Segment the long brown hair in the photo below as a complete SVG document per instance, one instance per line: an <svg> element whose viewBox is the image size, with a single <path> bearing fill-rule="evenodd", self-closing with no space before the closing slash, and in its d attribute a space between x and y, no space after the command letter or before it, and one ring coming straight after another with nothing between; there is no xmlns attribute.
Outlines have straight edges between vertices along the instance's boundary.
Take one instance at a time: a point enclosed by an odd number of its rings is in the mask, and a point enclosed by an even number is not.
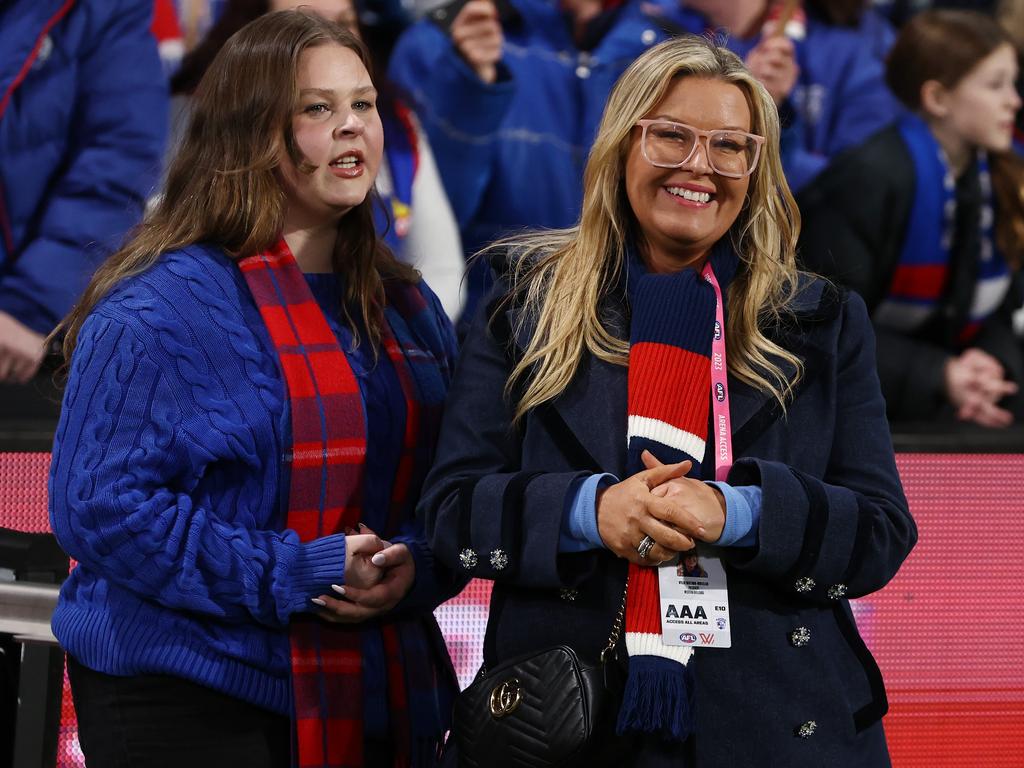
<svg viewBox="0 0 1024 768"><path fill-rule="evenodd" d="M195 91L192 116L180 147L169 168L163 196L124 246L99 267L78 303L53 334L64 333L63 349L66 362L71 359L82 323L97 303L118 283L151 267L163 253L199 242L214 242L236 258L264 251L279 238L288 204L276 172L285 151L300 170L310 167L295 143L290 124L297 100L296 73L300 55L309 48L332 43L354 51L367 66L369 58L362 44L348 31L318 16L297 11L283 11L259 17L232 36L217 55ZM374 346L380 340L384 278L392 277L415 283L417 272L398 261L378 238L373 224L373 193L340 219L333 261L334 271L345 277L345 314L350 306L359 310Z"/></svg>
<svg viewBox="0 0 1024 768"><path fill-rule="evenodd" d="M921 87L928 81L936 81L947 89L955 88L962 79L983 60L1004 45L1013 46L1013 41L994 19L976 11L931 10L915 15L902 29L889 54L886 65L886 81L893 93L912 111L922 110ZM1000 153L990 153L990 171L998 212L995 228L997 245L1012 266L1019 269L1024 263L1024 162L1011 151Z"/></svg>

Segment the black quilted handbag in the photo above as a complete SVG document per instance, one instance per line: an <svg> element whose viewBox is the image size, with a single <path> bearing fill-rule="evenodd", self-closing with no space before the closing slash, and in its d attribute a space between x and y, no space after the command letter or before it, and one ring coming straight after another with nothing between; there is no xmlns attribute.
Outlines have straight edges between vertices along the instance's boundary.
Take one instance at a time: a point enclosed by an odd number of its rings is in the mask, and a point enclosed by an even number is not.
<svg viewBox="0 0 1024 768"><path fill-rule="evenodd" d="M460 768L570 768L604 762L597 757L614 733L615 722L622 699L623 682L620 669L612 657L622 628L625 600L623 595L623 603L615 622L608 644L596 663L581 659L572 648L562 645L510 660L482 673L456 700L453 734L458 750Z"/></svg>

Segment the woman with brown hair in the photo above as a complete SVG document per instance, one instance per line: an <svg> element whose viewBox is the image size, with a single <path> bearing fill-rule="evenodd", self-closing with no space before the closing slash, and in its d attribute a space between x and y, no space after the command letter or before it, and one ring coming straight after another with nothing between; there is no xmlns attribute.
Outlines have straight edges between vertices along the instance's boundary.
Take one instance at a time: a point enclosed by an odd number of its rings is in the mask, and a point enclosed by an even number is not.
<svg viewBox="0 0 1024 768"><path fill-rule="evenodd" d="M314 15L283 11L262 17L234 35L215 59L196 92L194 114L158 205L127 244L100 269L63 327L70 373L53 458L50 492L52 529L78 565L66 582L52 623L67 654L81 743L90 766L351 766L432 765L445 729L454 680L431 610L454 589L444 569L436 568L411 513L431 457L454 349L450 326L434 294L378 240L370 203L384 140L364 48L350 33Z"/></svg>
<svg viewBox="0 0 1024 768"><path fill-rule="evenodd" d="M357 0L227 0L222 13L203 41L184 58L181 67L171 80L172 102L172 148L187 118L192 93L221 46L237 30L267 12L298 9L317 14L346 28L365 44L370 55L370 72L378 92L377 107L384 128L385 150L376 181L376 193L381 204L373 207L378 231L399 260L416 267L437 294L450 318L455 320L461 311L465 290L462 278L465 266L457 224L440 176L433 152L417 116L384 75L394 41L400 31L400 21L373 13ZM371 18L378 23L366 23Z"/></svg>
<svg viewBox="0 0 1024 768"><path fill-rule="evenodd" d="M926 11L912 18L902 30L886 63L889 86L912 113L838 159L814 184L802 192L798 201L805 220L800 253L805 264L859 292L868 305L878 338L878 366L890 421L905 422L957 419L990 427L1004 427L1020 421L1024 404L1015 394L1024 378L1024 355L1012 327L1011 314L1021 303L1020 287L1015 285L1024 250L1024 166L1010 151L1014 119L1022 104L1015 87L1018 70L1017 56L1009 37L989 16L965 11Z"/></svg>

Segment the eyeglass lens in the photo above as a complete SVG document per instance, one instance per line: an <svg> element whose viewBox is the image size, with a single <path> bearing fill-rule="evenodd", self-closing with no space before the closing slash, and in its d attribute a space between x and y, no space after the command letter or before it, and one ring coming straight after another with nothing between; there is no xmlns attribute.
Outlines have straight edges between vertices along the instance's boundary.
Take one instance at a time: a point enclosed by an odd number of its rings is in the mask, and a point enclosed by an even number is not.
<svg viewBox="0 0 1024 768"><path fill-rule="evenodd" d="M722 130L711 132L707 141L708 159L712 169L721 174L743 176L752 170L757 156L757 145L754 139L744 133ZM699 136L683 125L672 123L652 123L646 129L646 152L650 161L659 165L678 166L690 159Z"/></svg>

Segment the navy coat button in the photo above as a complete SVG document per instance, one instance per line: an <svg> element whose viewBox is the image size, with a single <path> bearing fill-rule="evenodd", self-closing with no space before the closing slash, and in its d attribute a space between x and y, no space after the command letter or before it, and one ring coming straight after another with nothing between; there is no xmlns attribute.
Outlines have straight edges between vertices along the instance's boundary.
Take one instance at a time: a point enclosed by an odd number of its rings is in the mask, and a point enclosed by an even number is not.
<svg viewBox="0 0 1024 768"><path fill-rule="evenodd" d="M844 597L847 592L847 586L843 584L836 584L828 587L827 594L828 598L832 600L838 600Z"/></svg>
<svg viewBox="0 0 1024 768"><path fill-rule="evenodd" d="M816 581L810 577L802 577L797 579L793 586L798 593L807 593L813 590L816 585Z"/></svg>
<svg viewBox="0 0 1024 768"><path fill-rule="evenodd" d="M810 630L806 627L801 626L792 631L789 635L789 640L792 646L799 648L805 646L809 643L811 636Z"/></svg>
<svg viewBox="0 0 1024 768"><path fill-rule="evenodd" d="M502 570L509 564L509 556L501 549L495 549L490 554L489 560L493 569L498 570Z"/></svg>
<svg viewBox="0 0 1024 768"><path fill-rule="evenodd" d="M802 739L806 739L813 735L817 728L817 721L809 720L799 725L795 730L795 735Z"/></svg>
<svg viewBox="0 0 1024 768"><path fill-rule="evenodd" d="M467 570L471 570L477 566L478 558L476 552L471 549L465 548L459 554L459 560L462 566Z"/></svg>

